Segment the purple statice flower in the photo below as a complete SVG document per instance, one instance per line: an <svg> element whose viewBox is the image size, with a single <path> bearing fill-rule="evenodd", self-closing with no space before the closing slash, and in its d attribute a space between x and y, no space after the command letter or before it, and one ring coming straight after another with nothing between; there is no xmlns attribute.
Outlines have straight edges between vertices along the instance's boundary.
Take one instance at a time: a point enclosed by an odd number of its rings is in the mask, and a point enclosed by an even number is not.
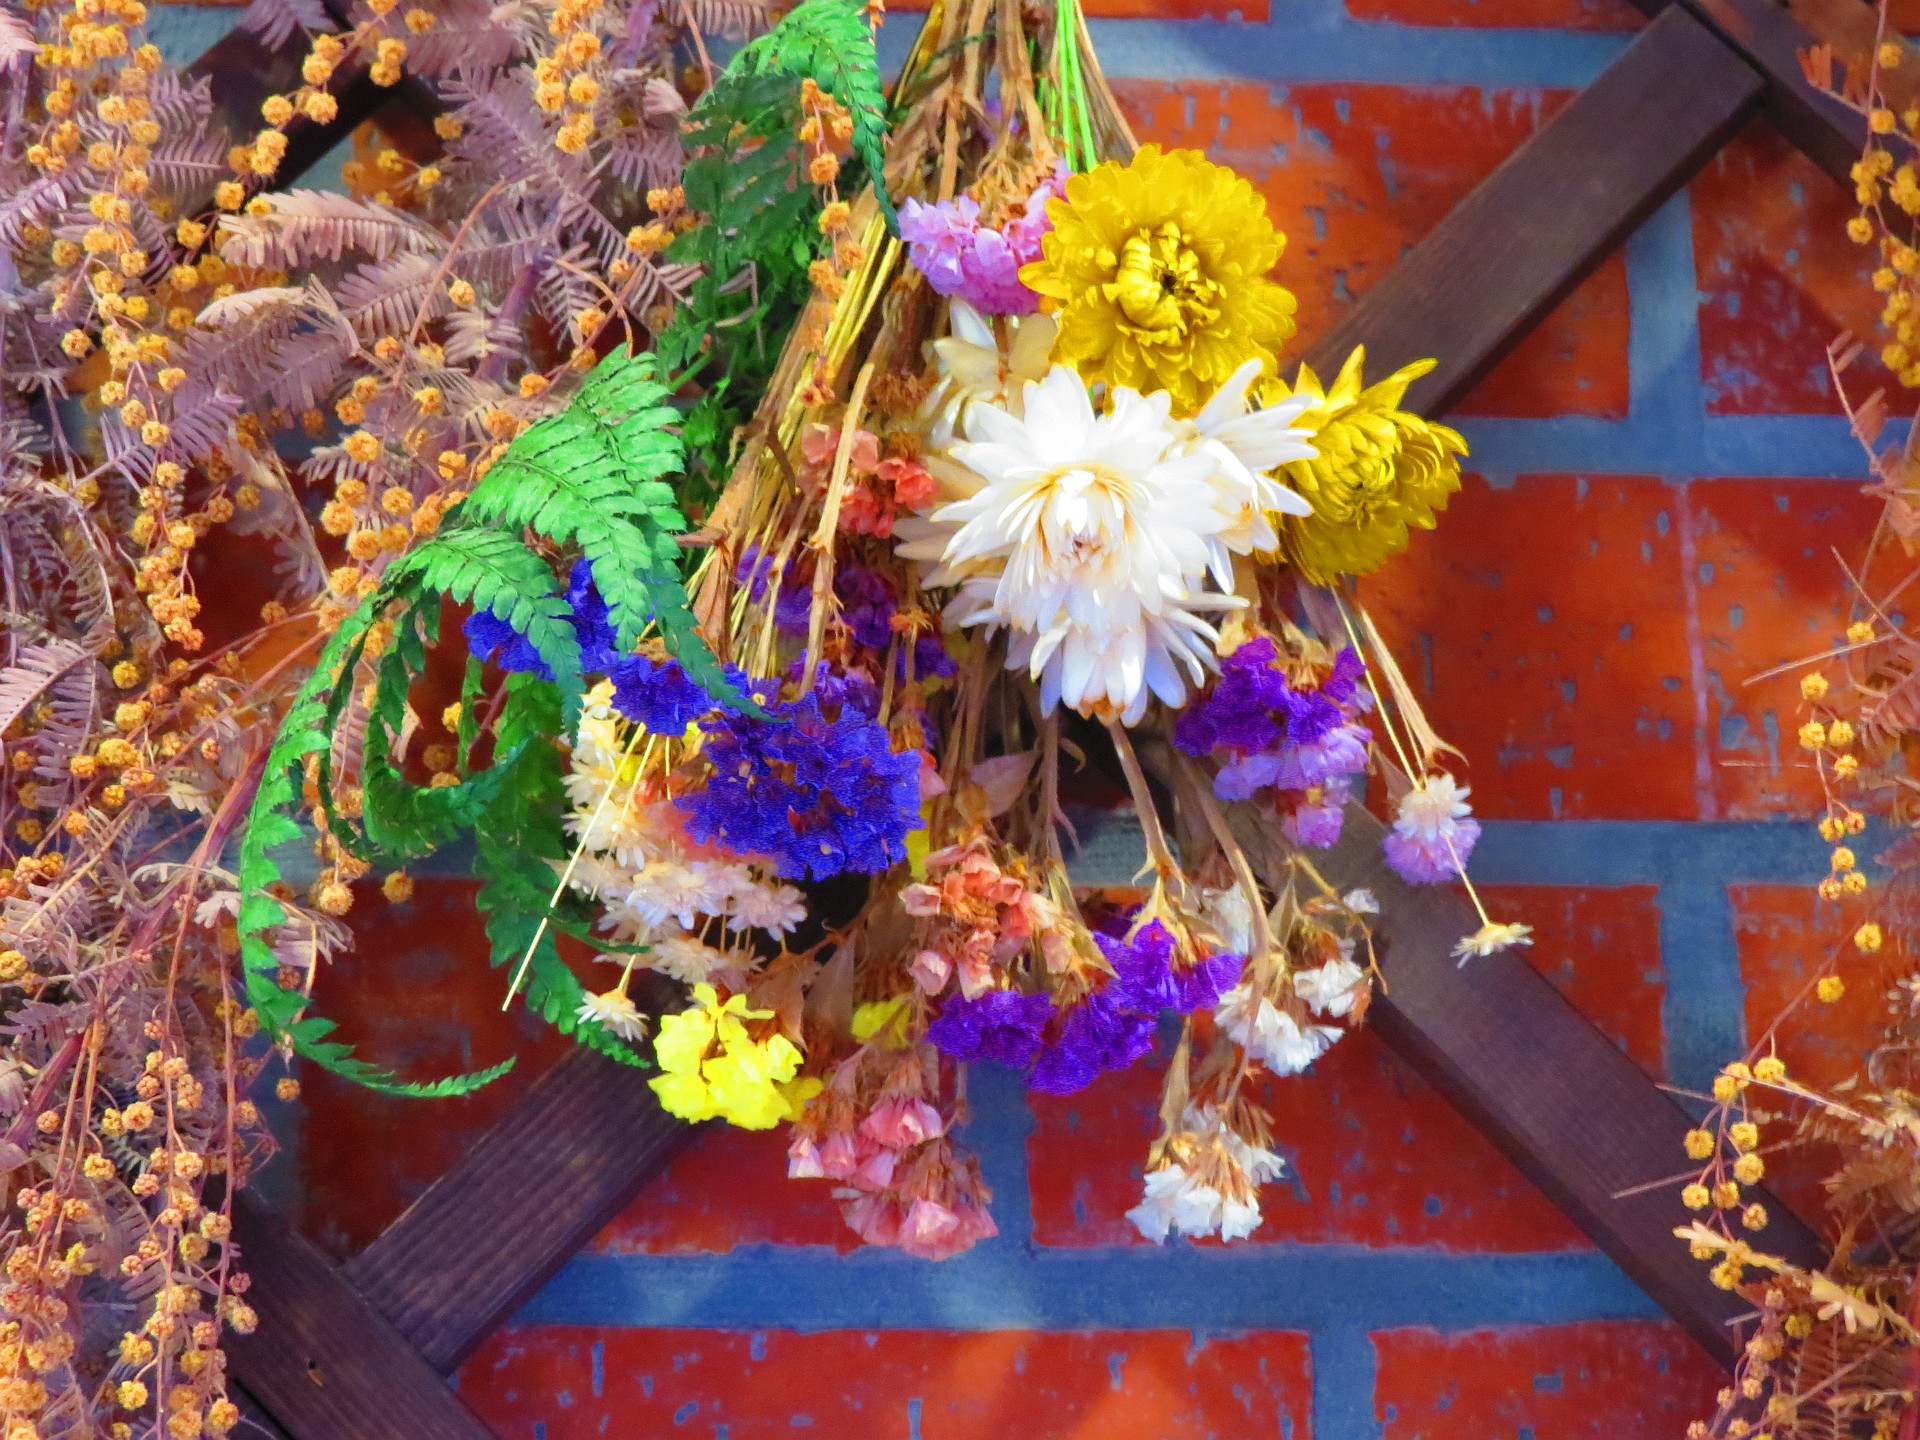
<svg viewBox="0 0 1920 1440"><path fill-rule="evenodd" d="M582 669L587 674L610 674L621 657L614 628L609 617L609 608L594 584L590 564L582 557L573 566L569 576L567 599L573 613L573 623L583 654Z"/></svg>
<svg viewBox="0 0 1920 1440"><path fill-rule="evenodd" d="M784 576L774 600L774 617L776 629L790 636L804 636L808 632L811 598L807 587L793 583L790 576ZM746 586L755 605L764 605L767 600L776 557L755 543L749 543L742 552L736 565L735 583Z"/></svg>
<svg viewBox="0 0 1920 1440"><path fill-rule="evenodd" d="M1295 843L1328 849L1338 842L1342 832L1345 807L1351 798L1351 782L1342 777L1328 781L1296 805L1283 822L1283 832Z"/></svg>
<svg viewBox="0 0 1920 1440"><path fill-rule="evenodd" d="M1123 985L1110 984L1068 1011L1058 1040L1042 1050L1028 1080L1029 1087L1046 1094L1063 1095L1081 1090L1103 1071L1125 1069L1151 1050L1156 1014L1136 1007Z"/></svg>
<svg viewBox="0 0 1920 1440"><path fill-rule="evenodd" d="M1438 883L1452 880L1464 869L1481 831L1466 799L1470 791L1443 772L1428 776L1401 798L1392 830L1384 837L1383 848L1388 864L1404 879L1412 883Z"/></svg>
<svg viewBox="0 0 1920 1440"><path fill-rule="evenodd" d="M900 235L908 242L911 261L938 294L964 300L985 315L1027 315L1038 309L1038 296L1018 279L1021 266L1040 258L1043 238L1052 229L1046 202L1063 194L1064 178L1055 175L1043 181L1027 199L1020 213L999 230L980 223L978 202L967 196L932 204L910 199L900 207Z"/></svg>
<svg viewBox="0 0 1920 1440"><path fill-rule="evenodd" d="M817 689L798 701L764 702L768 719L724 713L706 727L706 753L714 768L704 787L676 799L695 840L720 843L740 853L767 857L783 877L821 879L844 873L880 873L904 857L906 836L921 825L919 752L895 753L884 727L849 703L829 717Z"/></svg>
<svg viewBox="0 0 1920 1440"><path fill-rule="evenodd" d="M1366 727L1345 721L1312 742L1227 759L1215 777L1215 791L1223 800L1246 800L1264 787L1280 791L1304 791L1346 780L1366 769L1371 734Z"/></svg>
<svg viewBox="0 0 1920 1440"><path fill-rule="evenodd" d="M1262 635L1242 645L1223 661L1221 676L1209 693L1181 714L1175 729L1175 745L1192 755L1221 754L1223 758L1213 784L1219 797L1239 802L1268 789L1293 799L1285 821L1288 834L1300 842L1324 847L1337 841L1352 777L1366 770L1371 734L1356 718L1368 708L1368 696L1358 687L1365 670L1356 652L1343 648L1324 680L1309 689L1295 689L1280 668L1274 640Z"/></svg>
<svg viewBox="0 0 1920 1440"><path fill-rule="evenodd" d="M677 661L670 659L657 661L641 654L618 658L608 673L614 688L612 704L617 713L658 735L678 735L699 717L716 708L716 701L688 677Z"/></svg>
<svg viewBox="0 0 1920 1440"><path fill-rule="evenodd" d="M1234 952L1220 951L1202 958L1193 968L1173 972L1174 1000L1173 1009L1190 1014L1202 1010L1212 1010L1228 990L1237 985L1247 958Z"/></svg>
<svg viewBox="0 0 1920 1440"><path fill-rule="evenodd" d="M1015 1069L1027 1067L1040 1051L1043 1031L1055 1014L1047 995L993 989L972 1000L958 995L949 998L926 1032L926 1039L950 1058L961 1061L992 1060Z"/></svg>
<svg viewBox="0 0 1920 1440"><path fill-rule="evenodd" d="M1284 738L1284 726L1291 689L1277 665L1277 652L1271 637L1262 636L1242 644L1222 661L1222 673L1210 693L1180 714L1175 729L1175 743L1183 752L1198 756L1225 749L1249 754L1266 750Z"/></svg>
<svg viewBox="0 0 1920 1440"><path fill-rule="evenodd" d="M506 673L529 672L544 680L553 680L552 672L527 638L516 631L509 622L489 610L479 610L467 618L462 627L471 654L482 662L492 658Z"/></svg>
<svg viewBox="0 0 1920 1440"><path fill-rule="evenodd" d="M1127 1068L1151 1048L1155 1020L1167 1008L1185 1013L1211 1007L1237 982L1245 957L1227 952L1209 956L1192 969L1173 969L1174 935L1156 919L1124 936L1096 933L1093 937L1115 974L1106 986L1066 1013L1058 1040L1042 1050L1029 1081L1031 1088L1050 1094L1067 1094L1081 1089L1102 1071Z"/></svg>

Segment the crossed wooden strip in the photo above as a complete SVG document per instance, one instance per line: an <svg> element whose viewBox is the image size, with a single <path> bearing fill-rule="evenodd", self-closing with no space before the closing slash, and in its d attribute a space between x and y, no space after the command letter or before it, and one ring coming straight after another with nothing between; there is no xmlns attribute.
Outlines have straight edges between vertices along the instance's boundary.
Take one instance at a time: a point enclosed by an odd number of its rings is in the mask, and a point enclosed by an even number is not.
<svg viewBox="0 0 1920 1440"><path fill-rule="evenodd" d="M631 1199L692 1131L660 1111L642 1073L577 1049L531 1086L512 1111L359 1256L339 1268L254 1199L240 1199L235 1232L253 1276L260 1329L230 1342L235 1377L292 1440L484 1440L491 1433L441 1380ZM1638 0L1655 18L1623 55L1443 220L1308 357L1325 374L1362 341L1378 374L1428 354L1444 358L1414 389L1409 405L1435 415L1448 409L1755 113L1762 113L1828 173L1843 181L1865 138L1860 118L1807 87L1796 56L1813 38L1769 0ZM1457 968L1448 951L1477 921L1459 895L1404 887L1380 861L1380 822L1357 808L1324 871L1338 885L1370 884L1383 901L1379 938L1385 994L1372 1010L1374 1026L1707 1350L1729 1364L1735 1352L1727 1321L1742 1307L1684 1258L1670 1233L1678 1215L1670 1190L1626 1193L1673 1170L1687 1115L1523 960L1506 953ZM382 103L381 122L425 146L422 97L377 93L355 76L342 81L340 120L295 137L282 178L291 178ZM236 34L194 68L217 77L216 95L247 134L281 66L298 64ZM1769 1247L1806 1264L1820 1258L1819 1240L1782 1206L1770 1203ZM1794 0L1797 10L1819 4L1852 59L1863 43L1852 0Z"/></svg>

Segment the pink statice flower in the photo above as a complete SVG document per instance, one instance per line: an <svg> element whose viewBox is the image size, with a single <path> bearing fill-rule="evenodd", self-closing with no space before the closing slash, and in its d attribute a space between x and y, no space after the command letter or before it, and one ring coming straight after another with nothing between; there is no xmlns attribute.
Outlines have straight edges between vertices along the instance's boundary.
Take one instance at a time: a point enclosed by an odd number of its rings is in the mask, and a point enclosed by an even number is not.
<svg viewBox="0 0 1920 1440"><path fill-rule="evenodd" d="M1463 871L1481 830L1466 800L1469 791L1444 772L1427 776L1401 798L1393 828L1382 842L1386 860L1402 878L1412 883L1438 883L1450 880Z"/></svg>
<svg viewBox="0 0 1920 1440"><path fill-rule="evenodd" d="M979 203L967 195L931 204L909 199L900 208L900 233L909 245L909 257L937 293L967 301L983 314L1026 315L1038 309L1038 296L1019 281L1020 266L1041 258L1041 242L1051 228L1047 202L1064 194L1065 168L1042 181L1001 229L981 224Z"/></svg>

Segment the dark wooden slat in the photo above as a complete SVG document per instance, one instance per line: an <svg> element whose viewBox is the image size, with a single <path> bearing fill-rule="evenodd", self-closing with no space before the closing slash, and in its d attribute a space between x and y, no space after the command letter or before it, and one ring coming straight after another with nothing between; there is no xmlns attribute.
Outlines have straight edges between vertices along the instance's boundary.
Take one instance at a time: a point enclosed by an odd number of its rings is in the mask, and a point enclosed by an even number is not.
<svg viewBox="0 0 1920 1440"><path fill-rule="evenodd" d="M235 1378L280 1427L299 1440L491 1440L492 1432L408 1345L391 1324L339 1277L329 1260L313 1244L244 1193L234 1204L234 1235L253 1284L246 1297L259 1314L259 1327L247 1337L229 1331L225 1341Z"/></svg>
<svg viewBox="0 0 1920 1440"><path fill-rule="evenodd" d="M1369 1012L1369 1022L1642 1288L1719 1360L1730 1365L1738 1352L1727 1322L1750 1308L1738 1296L1718 1290L1671 1232L1689 1221L1674 1182L1635 1194L1623 1193L1688 1171L1682 1137L1693 1125L1686 1113L1515 950L1456 964L1451 947L1480 926L1477 914L1462 893L1447 887L1409 887L1386 865L1381 846L1385 826L1368 811L1350 806L1341 843L1318 867L1336 887L1368 886L1381 903L1376 928L1384 990ZM1816 1267L1826 1254L1818 1238L1782 1205L1757 1186L1748 1195L1766 1205L1773 1221L1754 1241L1770 1252ZM1247 831L1242 836L1272 874L1283 861L1270 838Z"/></svg>
<svg viewBox="0 0 1920 1440"><path fill-rule="evenodd" d="M381 1312L432 1367L449 1372L632 1199L694 1130L661 1110L641 1071L578 1048L555 1063L506 1116L343 1270L344 1278Z"/></svg>
<svg viewBox="0 0 1920 1440"><path fill-rule="evenodd" d="M1864 118L1808 83L1800 67L1799 53L1817 43L1791 12L1801 7L1784 8L1770 0L1686 0L1689 10L1708 23L1768 78L1761 112L1791 142L1834 179L1851 189L1850 169L1859 159L1869 138ZM1860 0L1845 0L1846 8L1857 11L1869 39L1861 47L1861 59L1871 48L1875 12Z"/></svg>
<svg viewBox="0 0 1920 1440"><path fill-rule="evenodd" d="M364 121L377 116L397 148L422 164L439 155L439 144L429 121L439 104L425 86L410 78L391 88L375 86L363 66L341 66L329 84L339 106L337 117L323 126L300 116L287 125L288 147L274 180L279 187L289 186ZM308 47L301 35L279 49L268 48L256 34L236 27L186 68L191 80L208 79L216 115L236 141L248 141L264 126L260 105L269 95L290 92L301 84L300 66Z"/></svg>
<svg viewBox="0 0 1920 1440"><path fill-rule="evenodd" d="M1677 0L1678 4L1706 24L1764 78L1766 88L1760 111L1786 138L1836 180L1851 187L1848 172L1863 151L1868 134L1862 117L1806 82L1798 54L1825 39L1841 57L1863 64L1871 49L1876 26L1874 9L1860 0L1794 0L1786 6L1771 0ZM1648 13L1657 13L1671 0L1635 0Z"/></svg>
<svg viewBox="0 0 1920 1440"><path fill-rule="evenodd" d="M1368 346L1368 375L1381 376L1419 357L1439 356L1439 366L1410 389L1409 407L1430 414L1447 410L1714 152L1756 107L1763 87L1757 74L1698 21L1678 9L1656 18L1618 60L1465 199L1378 283L1340 326L1311 349L1308 360L1328 379L1355 344Z"/></svg>

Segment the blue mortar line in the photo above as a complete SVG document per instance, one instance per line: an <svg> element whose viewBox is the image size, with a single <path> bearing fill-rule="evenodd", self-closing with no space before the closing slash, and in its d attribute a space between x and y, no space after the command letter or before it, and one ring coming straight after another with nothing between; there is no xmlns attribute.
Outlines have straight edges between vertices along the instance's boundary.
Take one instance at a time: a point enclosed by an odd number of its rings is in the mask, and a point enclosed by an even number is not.
<svg viewBox="0 0 1920 1440"><path fill-rule="evenodd" d="M1642 224L1623 249L1629 292L1629 418L1636 428L1660 430L1679 453L1701 449L1704 408L1701 380L1701 355L1697 320L1698 304L1690 200L1683 187ZM1670 463L1660 467L1661 473L1674 474L1677 468Z"/></svg>
<svg viewBox="0 0 1920 1440"><path fill-rule="evenodd" d="M1542 419L1458 417L1451 421L1469 442L1468 471L1501 478L1532 474L1665 475L1681 478L1830 479L1860 483L1866 478L1863 454L1843 417L1816 415L1768 416L1706 416L1684 434L1672 435L1660 424L1636 418L1609 420L1584 415Z"/></svg>
<svg viewBox="0 0 1920 1440"><path fill-rule="evenodd" d="M1379 1440L1383 1430L1374 1408L1378 1362L1377 1350L1365 1326L1337 1325L1316 1330L1310 1337L1312 1376L1312 1440Z"/></svg>
<svg viewBox="0 0 1920 1440"><path fill-rule="evenodd" d="M1272 1329L1430 1327L1444 1329L1659 1317L1660 1309L1611 1261L1594 1251L1510 1254L1460 1254L1421 1249L1372 1250L1353 1246L1194 1247L1176 1243L1163 1250L1101 1248L1015 1256L1005 1247L981 1247L946 1262L920 1262L894 1251L867 1249L842 1255L821 1247L742 1246L724 1254L693 1256L578 1255L516 1315L514 1324L791 1330L866 1329L1182 1329L1205 1335Z"/></svg>
<svg viewBox="0 0 1920 1440"><path fill-rule="evenodd" d="M1469 868L1473 878L1484 883L1613 886L1682 883L1813 883L1827 872L1826 849L1808 824L1784 821L1533 821L1485 820Z"/></svg>
<svg viewBox="0 0 1920 1440"><path fill-rule="evenodd" d="M1688 877L1662 886L1655 900L1660 913L1659 944L1664 981L1662 1011L1665 1069L1671 1083L1694 1091L1707 1092L1721 1066L1745 1054L1745 992L1728 892L1723 884Z"/></svg>
<svg viewBox="0 0 1920 1440"><path fill-rule="evenodd" d="M967 1091L973 1114L960 1133L965 1145L978 1157L984 1179L992 1192L991 1210L1000 1235L976 1248L1018 1256L1029 1254L1034 1246L1026 1142L1035 1125L1022 1074L998 1065L976 1065L967 1067Z"/></svg>
<svg viewBox="0 0 1920 1440"><path fill-rule="evenodd" d="M1632 35L1537 29L1426 27L1352 20L1339 6L1298 7L1285 0L1274 0L1275 15L1269 22L1132 20L1093 20L1090 26L1105 72L1113 78L1244 81L1347 82L1392 85L1463 85L1497 89L1571 89L1585 86L1624 50ZM239 21L240 10L157 3L149 8L148 37L175 63L188 63L220 39ZM896 70L924 17L902 13L884 24L880 46L883 69Z"/></svg>

